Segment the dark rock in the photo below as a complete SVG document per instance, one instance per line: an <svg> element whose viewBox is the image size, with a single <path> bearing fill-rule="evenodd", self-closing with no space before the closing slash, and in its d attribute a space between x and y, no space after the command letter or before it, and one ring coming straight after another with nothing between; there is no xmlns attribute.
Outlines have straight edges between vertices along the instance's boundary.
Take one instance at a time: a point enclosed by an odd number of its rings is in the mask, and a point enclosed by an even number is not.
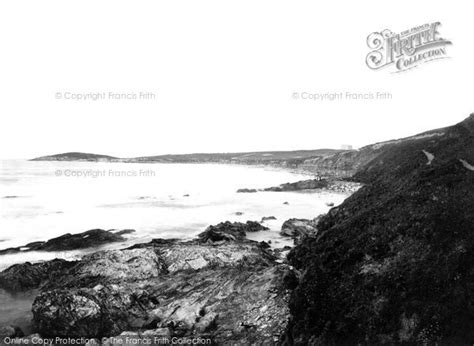
<svg viewBox="0 0 474 346"><path fill-rule="evenodd" d="M42 284L64 270L74 265L74 262L70 262L60 259L56 259L51 261L32 264L28 262L21 264L16 264L6 269L0 273L0 287L11 292L16 292L39 288Z"/></svg>
<svg viewBox="0 0 474 346"><path fill-rule="evenodd" d="M274 187L266 188L262 191L272 191L276 192L289 191L295 191L313 189L319 189L324 188L328 186L328 181L323 179L309 179L311 180L297 181L299 182L281 184L281 185Z"/></svg>
<svg viewBox="0 0 474 346"><path fill-rule="evenodd" d="M299 282L299 278L298 273L293 269L295 268L289 268L285 273L283 277L283 281L284 285L287 289L293 290L297 287Z"/></svg>
<svg viewBox="0 0 474 346"><path fill-rule="evenodd" d="M474 172L466 168L459 160L474 163L474 118L452 127L428 132L409 139L394 141L374 159L360 169L354 178L366 185L337 207L332 209L318 224L319 233L316 238L309 238L293 249L289 256L290 263L303 273L293 294L290 305L292 315L288 336L296 345L319 344L435 344L458 345L471 344L474 339L474 289L474 238L473 234L474 216ZM436 158L428 165L424 151L431 153Z"/></svg>
<svg viewBox="0 0 474 346"><path fill-rule="evenodd" d="M280 259L284 261L286 261L286 256L288 252L293 248L289 246L285 246L282 248L275 248L273 251L274 255Z"/></svg>
<svg viewBox="0 0 474 346"><path fill-rule="evenodd" d="M148 243L144 243L134 244L133 246L129 247L129 249L142 248L147 248L151 246L173 245L181 242L181 240L176 238L167 239L159 238L154 238Z"/></svg>
<svg viewBox="0 0 474 346"><path fill-rule="evenodd" d="M293 239L310 236L315 236L317 233L317 219L312 220L304 219L298 219L294 218L292 219L286 220L283 224L281 228L280 234L284 236L292 237Z"/></svg>
<svg viewBox="0 0 474 346"><path fill-rule="evenodd" d="M3 338L12 338L22 337L25 335L24 334L20 327L16 326L8 325L6 326L4 326L0 327L0 337ZM2 344L4 341L2 338Z"/></svg>
<svg viewBox="0 0 474 346"><path fill-rule="evenodd" d="M270 220L276 220L276 217L272 216L267 216L269 217L262 217L261 222L269 221Z"/></svg>
<svg viewBox="0 0 474 346"><path fill-rule="evenodd" d="M235 212L235 215L240 216L244 214L243 212Z"/></svg>
<svg viewBox="0 0 474 346"><path fill-rule="evenodd" d="M265 226L264 226L259 223L255 221L247 221L245 225L246 229L245 228L246 232L256 232L265 230L269 230L269 228Z"/></svg>
<svg viewBox="0 0 474 346"><path fill-rule="evenodd" d="M289 205L289 202L286 201L282 204L286 205Z"/></svg>
<svg viewBox="0 0 474 346"><path fill-rule="evenodd" d="M36 328L42 336L83 337L95 337L100 335L103 321L101 302L92 293L85 290L74 291L72 290L52 290L44 293L37 297L33 306L33 312L35 320ZM119 299L123 297L119 296Z"/></svg>
<svg viewBox="0 0 474 346"><path fill-rule="evenodd" d="M111 232L115 234L116 235L121 235L130 234L136 232L134 229L125 229L121 230L109 230L109 232Z"/></svg>
<svg viewBox="0 0 474 346"><path fill-rule="evenodd" d="M258 191L255 189L241 188L243 189L239 189L238 188L237 193L255 193Z"/></svg>
<svg viewBox="0 0 474 346"><path fill-rule="evenodd" d="M64 251L88 248L95 247L109 243L123 241L126 239L121 236L135 231L129 229L118 231L113 230L109 231L98 229L94 229L78 234L70 234L68 233L59 237L51 239L45 242L41 242L41 241L29 243L22 247L12 248L0 250L0 255L13 253L33 251Z"/></svg>
<svg viewBox="0 0 474 346"><path fill-rule="evenodd" d="M198 235L198 237L201 242L205 242L209 241L214 242L223 241L233 241L237 240L242 241L245 239L247 232L255 232L269 229L257 222L251 221L247 221L246 223L236 222L232 223L227 221L214 226L209 226L206 230Z"/></svg>
<svg viewBox="0 0 474 346"><path fill-rule="evenodd" d="M329 207L333 207L334 205L334 203L333 202L329 202L325 204Z"/></svg>

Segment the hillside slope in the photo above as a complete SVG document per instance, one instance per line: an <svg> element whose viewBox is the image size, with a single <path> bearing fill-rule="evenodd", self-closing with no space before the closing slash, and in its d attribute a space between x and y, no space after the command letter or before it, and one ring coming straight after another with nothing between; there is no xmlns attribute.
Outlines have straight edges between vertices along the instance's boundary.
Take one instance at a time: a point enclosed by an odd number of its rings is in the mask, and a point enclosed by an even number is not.
<svg viewBox="0 0 474 346"><path fill-rule="evenodd" d="M112 156L93 154L89 153L73 152L69 152L67 153L57 154L53 155L40 157L32 159L31 161L104 161L117 160L117 158Z"/></svg>
<svg viewBox="0 0 474 346"><path fill-rule="evenodd" d="M322 175L326 175L342 177L351 177L366 165L380 155L391 150L393 148L397 147L402 143L422 143L426 140L431 140L444 135L446 128L430 131L410 137L387 141L374 144L368 145L357 150L351 150L334 152L330 155L321 155L306 159L298 167L308 171L316 172Z"/></svg>
<svg viewBox="0 0 474 346"><path fill-rule="evenodd" d="M384 150L358 170L353 179L366 183L364 187L349 198L340 206L332 209L318 224L319 235L296 247L289 255L291 263L302 272L299 284L293 293L290 305L292 317L288 332L288 339L295 344L375 344L412 343L472 344L474 338L474 114L467 119L452 127L421 134L414 140L394 141L384 146Z"/></svg>
<svg viewBox="0 0 474 346"><path fill-rule="evenodd" d="M127 158L119 158L103 155L74 152L45 156L32 159L32 161L96 161L100 160L105 161L135 163L217 163L254 164L259 164L283 166L296 167L302 164L306 159L321 158L325 158L344 151L333 149L316 149L314 150L276 151L252 152L228 153L202 153L180 154L173 154Z"/></svg>

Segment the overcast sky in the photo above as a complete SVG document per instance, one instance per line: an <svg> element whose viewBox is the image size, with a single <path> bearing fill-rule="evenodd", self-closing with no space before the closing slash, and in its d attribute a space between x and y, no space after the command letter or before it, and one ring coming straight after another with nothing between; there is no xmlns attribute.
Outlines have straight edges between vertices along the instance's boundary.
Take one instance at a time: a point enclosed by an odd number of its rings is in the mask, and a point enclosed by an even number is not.
<svg viewBox="0 0 474 346"><path fill-rule="evenodd" d="M172 153L310 149L326 147L338 148L344 143L358 147L371 143L405 136L459 122L474 111L472 88L474 73L474 56L472 18L472 1L447 2L443 1L245 1L195 1L96 1L27 1L17 0L0 2L0 76L1 158L25 158L70 151L80 151L124 157ZM366 39L371 32L389 29L397 33L435 20L441 22L440 35L454 43L446 49L451 58L429 63L407 72L394 74L384 70L372 71L364 64L368 49ZM350 100L318 101L295 99L293 93L312 93L343 92L366 93L387 92L393 97L383 100ZM112 100L109 93L139 94L148 93L150 99ZM73 94L106 93L104 100L70 100Z"/></svg>

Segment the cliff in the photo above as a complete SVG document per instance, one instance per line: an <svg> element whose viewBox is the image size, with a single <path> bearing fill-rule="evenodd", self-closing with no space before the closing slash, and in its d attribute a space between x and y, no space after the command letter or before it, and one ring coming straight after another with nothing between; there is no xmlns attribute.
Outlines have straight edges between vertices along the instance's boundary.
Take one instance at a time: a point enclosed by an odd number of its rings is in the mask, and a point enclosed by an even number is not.
<svg viewBox="0 0 474 346"><path fill-rule="evenodd" d="M32 161L104 161L134 163L225 163L236 164L259 165L269 165L296 168L303 164L307 159L323 158L344 151L332 149L317 149L313 150L281 151L248 152L232 153L201 153L148 156L129 158L120 158L104 155L81 153L74 152L40 157L32 159Z"/></svg>
<svg viewBox="0 0 474 346"><path fill-rule="evenodd" d="M171 155L164 155L128 158L119 158L103 155L80 153L67 153L41 157L33 159L33 161L103 161L137 163L221 163L255 165L263 165L299 169L319 175L340 178L350 178L372 160L402 143L412 143L443 136L445 129L439 129L410 137L378 143L366 146L357 150L318 149L312 150L284 151L248 152L238 153L202 153Z"/></svg>
<svg viewBox="0 0 474 346"><path fill-rule="evenodd" d="M338 207L332 209L318 223L318 235L308 239L292 250L288 259L303 274L290 302L291 320L287 336L291 342L299 345L314 344L432 344L437 343L457 345L472 344L474 337L474 232L474 151L474 114L455 126L421 134L408 139L388 142L366 150L379 153L359 168L353 178L366 185Z"/></svg>

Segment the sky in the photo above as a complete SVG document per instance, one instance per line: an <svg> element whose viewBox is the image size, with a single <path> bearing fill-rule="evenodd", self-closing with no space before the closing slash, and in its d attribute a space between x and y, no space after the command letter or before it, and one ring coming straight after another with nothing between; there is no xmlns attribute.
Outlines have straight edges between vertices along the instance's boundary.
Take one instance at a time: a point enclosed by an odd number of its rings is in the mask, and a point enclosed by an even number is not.
<svg viewBox="0 0 474 346"><path fill-rule="evenodd" d="M472 88L474 73L474 30L471 25L474 6L471 1L448 2L444 1L311 1L249 0L97 1L54 1L17 0L0 2L0 155L1 159L24 158L74 151L129 157L172 153L223 152L340 148L343 143L356 147L405 136L457 123L474 111ZM446 48L449 58L428 63L403 73L369 69L364 61L369 50L366 40L370 33L387 29L399 32L430 22L440 22L439 34L453 43ZM308 100L301 95L335 93L388 93L390 98L370 100L358 99Z"/></svg>

